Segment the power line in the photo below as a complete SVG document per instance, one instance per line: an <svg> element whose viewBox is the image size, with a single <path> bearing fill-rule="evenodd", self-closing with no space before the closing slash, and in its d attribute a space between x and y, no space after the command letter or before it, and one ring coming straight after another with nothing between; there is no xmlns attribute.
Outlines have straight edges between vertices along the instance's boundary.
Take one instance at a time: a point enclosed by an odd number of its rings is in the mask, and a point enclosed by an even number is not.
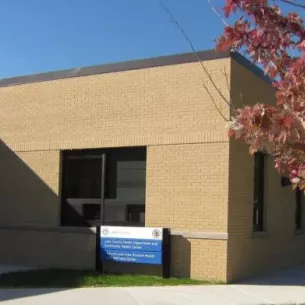
<svg viewBox="0 0 305 305"><path fill-rule="evenodd" d="M164 4L163 0L159 0L160 5L169 16L170 17L170 21L174 23L178 28L183 35L185 39L186 39L198 61L216 90L225 102L231 107L231 105L226 99L214 82L211 76L202 62L199 54L196 50L192 42L183 28L178 21L170 11L168 7ZM208 94L209 95L214 106L218 112L222 117L225 121L229 121L221 112L219 108L217 106L212 95L207 87L203 81L203 85Z"/></svg>
<svg viewBox="0 0 305 305"><path fill-rule="evenodd" d="M229 25L226 21L221 15L214 5L213 4L211 0L206 0L210 5L212 9L213 12L217 15L224 25L225 26L229 26Z"/></svg>

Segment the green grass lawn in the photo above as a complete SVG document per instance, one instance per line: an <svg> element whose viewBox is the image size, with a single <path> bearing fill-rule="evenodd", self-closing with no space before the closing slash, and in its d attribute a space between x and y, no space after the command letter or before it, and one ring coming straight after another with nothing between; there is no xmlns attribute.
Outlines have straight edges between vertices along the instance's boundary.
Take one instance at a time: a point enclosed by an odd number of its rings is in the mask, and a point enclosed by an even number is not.
<svg viewBox="0 0 305 305"><path fill-rule="evenodd" d="M0 287L41 288L39 287L62 288L91 287L102 287L117 286L121 287L132 286L163 286L186 285L220 284L216 282L192 280L190 279L180 279L174 278L168 279L164 279L160 277L136 275L102 275L98 273L90 271L57 270L34 270L30 271L14 272L6 274L0 275Z"/></svg>

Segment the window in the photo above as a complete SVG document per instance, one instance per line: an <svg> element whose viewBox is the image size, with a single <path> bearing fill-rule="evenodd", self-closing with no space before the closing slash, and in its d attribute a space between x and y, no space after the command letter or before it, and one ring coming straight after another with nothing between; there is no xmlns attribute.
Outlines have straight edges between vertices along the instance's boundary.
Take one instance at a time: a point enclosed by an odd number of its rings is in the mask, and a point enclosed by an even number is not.
<svg viewBox="0 0 305 305"><path fill-rule="evenodd" d="M283 177L282 175L281 180L281 186L284 187L292 185L291 184L290 178L288 177Z"/></svg>
<svg viewBox="0 0 305 305"><path fill-rule="evenodd" d="M303 199L303 195L302 191L298 188L297 187L295 194L296 201L295 218L295 229L298 230L302 229L302 209Z"/></svg>
<svg viewBox="0 0 305 305"><path fill-rule="evenodd" d="M145 199L146 177L146 148L140 147L134 148L126 148L95 150L69 151L63 152L62 218L62 225L77 226L93 226L102 224L107 225L130 226L144 226L145 222Z"/></svg>
<svg viewBox="0 0 305 305"><path fill-rule="evenodd" d="M258 232L264 231L264 187L265 165L265 155L262 153L258 152L255 154L254 161L254 195L253 218L253 231Z"/></svg>
<svg viewBox="0 0 305 305"><path fill-rule="evenodd" d="M71 155L66 158L66 171L67 175L65 178L65 191L68 198L101 198L101 164L102 156L96 156L92 155L84 156L75 156Z"/></svg>

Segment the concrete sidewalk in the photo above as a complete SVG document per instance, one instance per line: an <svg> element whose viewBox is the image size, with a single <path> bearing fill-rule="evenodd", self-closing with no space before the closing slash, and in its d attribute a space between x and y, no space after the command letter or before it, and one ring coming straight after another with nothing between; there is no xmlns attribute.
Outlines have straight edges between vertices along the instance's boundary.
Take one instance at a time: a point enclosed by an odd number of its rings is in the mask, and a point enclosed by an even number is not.
<svg viewBox="0 0 305 305"><path fill-rule="evenodd" d="M305 266L276 273L271 276L247 281L238 285L202 286L151 287L109 288L60 289L0 289L0 303L6 305L12 304L17 305L38 305L42 304L46 305L50 304L77 305L81 304L100 305L174 305L246 305L277 304L298 304L305 303ZM29 269L28 267L7 266L0 269L3 272Z"/></svg>
<svg viewBox="0 0 305 305"><path fill-rule="evenodd" d="M63 290L55 289L0 289L0 303L6 305L12 304L17 305L51 305L55 304L74 305L86 304L95 305L174 305L229 305L238 305L283 304L299 304L305 302L305 287L300 287L241 285L232 285L228 286L206 286L160 287L124 288L95 288Z"/></svg>

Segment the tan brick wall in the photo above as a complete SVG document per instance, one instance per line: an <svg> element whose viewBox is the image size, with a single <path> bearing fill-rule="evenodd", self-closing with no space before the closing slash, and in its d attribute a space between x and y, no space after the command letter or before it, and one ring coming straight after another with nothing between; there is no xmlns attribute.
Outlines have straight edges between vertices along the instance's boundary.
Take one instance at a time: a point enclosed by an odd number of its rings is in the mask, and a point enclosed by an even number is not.
<svg viewBox="0 0 305 305"><path fill-rule="evenodd" d="M59 151L43 151L15 152L11 151L3 142L0 142L0 168L1 176L0 199L0 225L35 225L48 226L52 225L57 226L60 220L60 203L58 198L59 178L59 163L60 155Z"/></svg>
<svg viewBox="0 0 305 305"><path fill-rule="evenodd" d="M275 269L305 262L305 235L294 235L295 197L290 187L281 188L280 176L274 169L273 159L269 156L266 161L265 190L265 200L266 233L260 234L252 233L253 202L254 184L254 159L250 157L247 146L237 141L231 141L230 146L230 163L228 229L229 236L228 245L228 281L244 278ZM233 61L232 66L232 88L235 98L235 103L239 108L243 103L252 105L257 102L270 103L274 102L273 89L237 63ZM239 100L240 93L242 93L243 101Z"/></svg>
<svg viewBox="0 0 305 305"><path fill-rule="evenodd" d="M171 256L171 272L173 276L178 277L187 278L191 277L191 245L190 241L186 238L180 235L181 236L172 236L171 241L171 249L172 247Z"/></svg>
<svg viewBox="0 0 305 305"><path fill-rule="evenodd" d="M146 200L146 223L150 226L163 226L178 230L190 231L227 232L227 207L228 185L228 161L229 143L223 143L211 143L180 145L171 145L148 147L147 154L147 177Z"/></svg>
<svg viewBox="0 0 305 305"><path fill-rule="evenodd" d="M184 64L128 71L21 85L0 88L0 127L2 140L14 151L44 150L70 148L108 147L198 142L214 141L227 139L224 130L225 123L214 107L211 100L204 87L203 82L209 90L215 102L227 118L229 109L209 80L199 63ZM230 78L230 59L211 60L204 63L216 85L227 98L229 96L224 70Z"/></svg>
<svg viewBox="0 0 305 305"><path fill-rule="evenodd" d="M182 236L172 236L171 274L175 277L189 277L195 279L224 281L227 280L227 240L216 240L202 239L186 238Z"/></svg>
<svg viewBox="0 0 305 305"><path fill-rule="evenodd" d="M221 143L211 143L180 145L169 145L148 147L147 156L147 178L146 201L146 225L166 227L187 232L227 232L228 165L229 144L225 142ZM186 238L179 236L173 238L172 270L174 276L184 276L189 275L193 278L204 278L226 280L226 254L227 240L211 240Z"/></svg>
<svg viewBox="0 0 305 305"><path fill-rule="evenodd" d="M89 269L93 270L95 267L95 233L86 228L74 230L63 228L59 229L53 228L46 230L40 227L28 229L26 227L17 229L2 229L0 226L0 242L1 246L0 255L0 262L2 263L32 266L43 268L85 269Z"/></svg>
<svg viewBox="0 0 305 305"><path fill-rule="evenodd" d="M189 241L191 244L191 278L200 279L205 279L227 281L227 241L222 240L190 239Z"/></svg>
<svg viewBox="0 0 305 305"><path fill-rule="evenodd" d="M58 226L60 209L59 199L60 149L71 149L148 145L147 185L147 225L167 227L189 231L227 232L228 156L228 142L224 121L215 108L212 101L203 84L207 87L214 101L225 117L229 117L229 109L201 67L199 63L185 64L97 75L0 88L0 129L5 153L0 160L0 169L10 177L0 185L0 225L12 224ZM196 278L215 278L225 280L226 256L226 241L187 239L181 244L175 240L173 249L174 257L173 273L181 276L188 274ZM204 62L218 89L229 99L228 84L230 77L230 58ZM35 250L35 244L46 245L42 239L45 234L49 244L45 248L49 250L68 245L70 236L56 237L44 232L23 233L25 239L30 239ZM37 258L40 265L44 261L35 254L31 257L20 237L9 231L1 232L4 245L11 239L16 245L12 248L16 259L17 252L24 252L22 264ZM74 263L56 254L52 266L69 266ZM86 236L70 242L87 244ZM190 261L190 266L184 264L185 259ZM44 256L44 249L37 252ZM8 249L3 255L9 255ZM50 267L50 260L45 263Z"/></svg>

